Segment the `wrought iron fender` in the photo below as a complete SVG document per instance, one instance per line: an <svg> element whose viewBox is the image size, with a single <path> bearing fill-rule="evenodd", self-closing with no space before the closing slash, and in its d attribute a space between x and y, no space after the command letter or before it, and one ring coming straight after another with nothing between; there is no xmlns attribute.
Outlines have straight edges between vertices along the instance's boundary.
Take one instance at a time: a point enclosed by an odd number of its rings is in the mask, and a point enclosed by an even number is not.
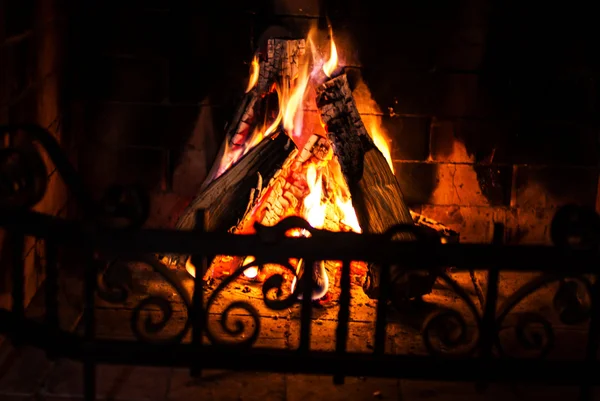
<svg viewBox="0 0 600 401"><path fill-rule="evenodd" d="M129 262L143 263L161 276L175 291L183 303L187 313L183 327L168 337L161 336L161 332L168 324L173 317L173 308L171 302L163 296L155 295L148 295L135 306L132 312L130 320L132 333L140 341L146 343L180 343L188 333L191 327L191 313L192 305L191 296L173 270L167 267L152 255L119 255L118 259L113 260L99 277L98 296L108 302L119 304L126 302L131 293L133 279ZM150 307L156 307L160 312L161 318L157 321L152 320L148 315L142 323L142 312Z"/></svg>

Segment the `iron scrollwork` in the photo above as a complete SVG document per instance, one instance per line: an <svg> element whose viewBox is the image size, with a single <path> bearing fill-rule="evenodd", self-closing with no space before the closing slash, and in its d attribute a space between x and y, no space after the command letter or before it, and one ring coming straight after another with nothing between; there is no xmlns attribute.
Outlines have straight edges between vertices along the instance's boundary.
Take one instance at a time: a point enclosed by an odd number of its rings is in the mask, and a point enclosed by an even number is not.
<svg viewBox="0 0 600 401"><path fill-rule="evenodd" d="M48 170L38 147L43 148L82 207L86 223L117 230L137 230L148 218L149 200L145 191L135 186L112 186L100 202L94 202L54 139L47 131L35 126L0 127L0 134L4 135L7 146L0 148L0 208L7 210L31 208L42 199L47 189ZM533 311L516 312L525 299L540 289L554 286L551 305L559 322L567 326L583 325L590 320L592 307L592 290L596 283L592 276L569 272L566 265L563 273L543 273L524 284L505 300L495 311L493 329L494 349L498 357L511 358L510 348L504 342L506 330L513 335L517 345L535 358L546 358L552 352L557 335L549 317ZM146 343L181 343L191 329L192 305L191 296L176 273L151 254L119 255L95 255L108 260L99 278L97 296L110 303L124 303L130 298L135 285L131 263L143 263L161 276L180 298L186 311L182 327L165 337L165 329L174 318L174 307L170 300L160 295L147 295L133 307L131 314L131 330L138 341ZM262 299L266 307L272 310L284 310L298 303L303 290L301 285L294 286L292 281L301 279L290 260L273 259L263 255L247 265L241 266L221 282L209 296L204 312L206 337L214 345L249 347L255 344L260 332L260 316L255 306L245 301L232 301L219 313L218 324L229 339L218 335L211 325L210 313L219 295L249 268L265 269L265 265L277 265L288 274L277 273L267 278L262 286ZM423 344L429 353L436 356L471 356L480 351L479 343L483 328L484 314L467 291L435 261L435 238L426 235L414 226L395 226L388 231L384 241L393 242L396 234L408 231L413 233L416 241L430 249L432 255L423 255L422 268L444 284L466 305L466 310L448 309L431 314L422 329ZM600 249L600 216L594 211L569 204L557 212L551 223L551 238L556 249ZM256 235L265 244L276 245L294 230L301 230L307 235L317 239L323 232L313 228L302 218L288 217L272 227L255 225ZM516 316L515 323L508 324L508 315ZM242 311L249 319L244 319L234 311ZM153 318L144 312L150 309L154 310Z"/></svg>
<svg viewBox="0 0 600 401"><path fill-rule="evenodd" d="M285 310L298 302L302 289L300 285L296 286L290 291L286 291L286 284L292 289L293 281L299 279L296 270L288 260L281 260L261 258L239 267L229 276L223 280L211 294L208 299L206 307L206 334L210 342L216 345L233 345L241 347L251 347L256 341L260 333L260 315L254 306L244 301L234 301L228 304L220 314L219 324L222 331L231 338L225 340L215 333L211 324L209 312L217 299L225 289L241 276L247 269L255 267L261 272L266 265L275 265L292 275L292 281L287 283L284 275L279 272L272 275L266 279L262 286L263 301L268 309L275 310ZM301 218L292 216L281 221L274 226L269 227L258 224L254 225L257 235L266 243L275 244L283 238L288 237L291 230L303 230L310 236L318 235L318 231ZM241 318L232 314L234 310L244 310L250 318L253 326L250 334L246 333L246 325Z"/></svg>

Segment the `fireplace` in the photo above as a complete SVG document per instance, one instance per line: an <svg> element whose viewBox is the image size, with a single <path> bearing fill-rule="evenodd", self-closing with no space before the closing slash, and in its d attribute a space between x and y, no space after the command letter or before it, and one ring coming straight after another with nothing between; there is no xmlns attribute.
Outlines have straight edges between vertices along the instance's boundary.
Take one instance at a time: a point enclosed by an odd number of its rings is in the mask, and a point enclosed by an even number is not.
<svg viewBox="0 0 600 401"><path fill-rule="evenodd" d="M443 248L478 251L478 245L510 246L565 245L551 222L560 206L572 203L598 211L597 124L597 60L590 52L595 46L590 23L555 35L552 26L535 20L527 6L474 4L458 6L408 3L384 11L376 4L302 1L228 4L211 11L193 2L112 2L56 5L56 10L30 13L3 5L20 17L0 26L1 56L12 67L0 78L2 123L35 123L51 131L103 213L123 211L114 205L126 199L125 215L133 209L132 230L165 230L185 242L189 235L238 233L266 247L283 226L291 239L345 238L367 253L356 236L361 231L374 247L389 250L389 240L424 241L445 256ZM461 355L478 341L476 332L489 312L486 300L490 292L498 302L503 325L501 356L532 354L571 360L582 355L591 294L580 294L596 281L562 279L548 283L539 265L526 272L521 259L514 261L519 271L498 274L445 265L408 274L398 262L396 279L403 284L385 289L393 302L378 302L381 263L293 260L264 264L250 252L238 256L167 252L103 262L95 305L95 339L214 345L267 347L278 350L335 351L340 321L347 323L345 350L365 355ZM47 192L34 210L87 222L92 213L71 198L69 187L47 157ZM40 312L34 300L44 297L46 241L29 232L24 253L26 297L18 307ZM79 292L85 283L79 248L60 255L61 292ZM199 341L188 329L192 292L203 286L209 330ZM88 326L81 318L81 299L68 295L59 315L74 317L68 329L76 333ZM7 230L1 246L5 261L20 254ZM11 281L2 280L0 307L11 306ZM547 8L562 19L585 18L586 13ZM100 228L122 229L121 218L98 220ZM316 277L309 291L298 284L305 271ZM568 208L561 220L590 221ZM9 279L14 271L2 262L1 271ZM401 224L406 231L386 233L387 228ZM533 295L523 295L532 283L539 286ZM42 67L31 69L33 53ZM382 327L375 317L382 314L388 318ZM301 323L303 316L310 321L308 333ZM341 237L331 237L322 230L337 232ZM549 336L548 324L557 326Z"/></svg>

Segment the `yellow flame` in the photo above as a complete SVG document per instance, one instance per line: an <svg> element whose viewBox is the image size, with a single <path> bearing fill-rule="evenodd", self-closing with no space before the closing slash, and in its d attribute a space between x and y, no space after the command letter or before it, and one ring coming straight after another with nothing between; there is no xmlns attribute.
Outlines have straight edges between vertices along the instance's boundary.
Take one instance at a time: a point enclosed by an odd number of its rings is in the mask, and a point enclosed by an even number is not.
<svg viewBox="0 0 600 401"><path fill-rule="evenodd" d="M392 172L394 172L394 167L392 161L391 153L388 141L386 136L383 131L383 130L377 122L373 121L369 125L368 131L376 147L378 148L385 158Z"/></svg>
<svg viewBox="0 0 600 401"><path fill-rule="evenodd" d="M195 278L196 273L196 269L194 265L193 265L191 261L191 257L189 257L186 261L185 265L186 269L186 270L191 276Z"/></svg>
<svg viewBox="0 0 600 401"><path fill-rule="evenodd" d="M344 201L344 200L338 198L336 201L336 205L341 212L342 216L341 222L346 225L350 227L354 232L358 233L362 232L355 210L350 199Z"/></svg>
<svg viewBox="0 0 600 401"><path fill-rule="evenodd" d="M251 63L251 72L248 84L246 91L246 93L250 92L258 82L259 72L260 68L259 67L258 57L256 56L255 55Z"/></svg>
<svg viewBox="0 0 600 401"><path fill-rule="evenodd" d="M248 278L252 279L258 276L258 267L256 266L252 266L244 270L244 276ZM255 257L253 256L247 256L244 261L242 265L242 266L246 266L250 264L255 261Z"/></svg>
<svg viewBox="0 0 600 401"><path fill-rule="evenodd" d="M301 68L295 85L287 99L283 99L283 107L279 107L281 111L283 108L283 126L287 133L292 135L296 122L296 115L300 112L302 112L302 104L309 80L308 67L308 63L305 63Z"/></svg>
<svg viewBox="0 0 600 401"><path fill-rule="evenodd" d="M325 62L323 66L323 70L327 77L331 77L331 74L334 72L338 65L338 57L337 50L333 36L333 33L330 27L330 36L331 40L330 42L331 46L330 53L330 58Z"/></svg>
<svg viewBox="0 0 600 401"><path fill-rule="evenodd" d="M317 172L315 165L311 164L307 167L306 178L310 193L303 200L304 210L304 217L311 226L315 228L322 228L325 221L326 209L326 205L322 203L321 199L322 197L322 175Z"/></svg>

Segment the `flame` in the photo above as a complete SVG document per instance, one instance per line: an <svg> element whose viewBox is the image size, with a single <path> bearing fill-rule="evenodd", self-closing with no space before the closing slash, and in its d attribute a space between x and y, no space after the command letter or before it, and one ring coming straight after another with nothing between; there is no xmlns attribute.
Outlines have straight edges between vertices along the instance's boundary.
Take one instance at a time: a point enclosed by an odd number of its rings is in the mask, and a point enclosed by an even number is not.
<svg viewBox="0 0 600 401"><path fill-rule="evenodd" d="M338 65L338 57L337 50L333 36L333 32L330 26L330 39L331 37L330 44L331 48L330 49L330 58L324 63L323 68L323 72L328 76L326 77L331 77L332 73L334 72Z"/></svg>
<svg viewBox="0 0 600 401"><path fill-rule="evenodd" d="M392 172L394 172L394 167L392 161L391 153L389 143L387 137L384 132L381 126L375 121L372 121L367 129L375 145L385 158Z"/></svg>
<svg viewBox="0 0 600 401"><path fill-rule="evenodd" d="M304 199L303 203L304 207L304 217L311 226L315 228L322 228L325 222L326 210L326 205L322 203L322 174L318 173L314 164L310 164L307 169L306 174L307 185L310 191L308 195Z"/></svg>
<svg viewBox="0 0 600 401"><path fill-rule="evenodd" d="M345 200L337 199L335 204L342 214L341 222L351 228L354 232L358 233L362 232L355 210L350 199Z"/></svg>
<svg viewBox="0 0 600 401"><path fill-rule="evenodd" d="M244 270L244 273L243 273L246 278L252 279L258 276L258 266L252 266ZM250 264L255 261L255 257L253 256L247 256L244 261L242 265L242 266L246 266Z"/></svg>
<svg viewBox="0 0 600 401"><path fill-rule="evenodd" d="M193 277L195 278L196 273L196 269L194 265L191 261L191 257L190 257L186 260L185 265L186 271Z"/></svg>
<svg viewBox="0 0 600 401"><path fill-rule="evenodd" d="M303 114L302 106L309 80L308 63L305 63L300 69L296 84L288 97L281 100L283 104L280 108L283 112L283 128L290 134L292 134L296 137L300 136L302 127L301 123Z"/></svg>
<svg viewBox="0 0 600 401"><path fill-rule="evenodd" d="M246 93L250 92L256 85L258 81L259 73L260 68L259 67L258 57L255 55L251 63L251 72L247 88L245 92Z"/></svg>

